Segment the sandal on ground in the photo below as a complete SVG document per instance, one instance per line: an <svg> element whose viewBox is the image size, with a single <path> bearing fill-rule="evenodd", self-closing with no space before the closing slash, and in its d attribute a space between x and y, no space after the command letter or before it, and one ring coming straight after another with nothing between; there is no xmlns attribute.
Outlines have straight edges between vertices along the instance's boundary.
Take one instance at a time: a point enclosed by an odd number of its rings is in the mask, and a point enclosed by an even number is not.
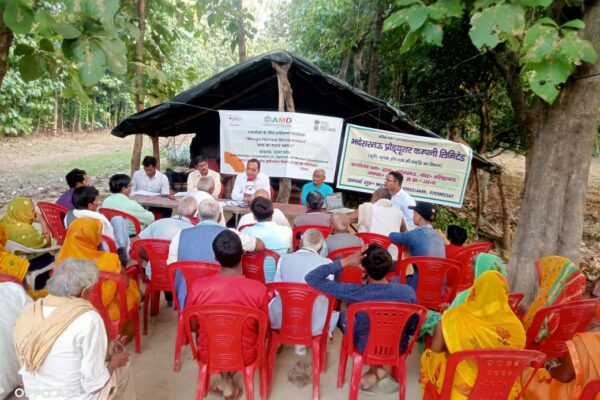
<svg viewBox="0 0 600 400"><path fill-rule="evenodd" d="M386 394L391 394L399 391L399 383L394 379L390 376L388 375L380 380L377 384L378 388L383 392Z"/></svg>
<svg viewBox="0 0 600 400"><path fill-rule="evenodd" d="M230 396L226 396L228 397L223 396L223 399L226 400L239 400L241 397L243 393L242 389L238 387L236 387L233 394Z"/></svg>

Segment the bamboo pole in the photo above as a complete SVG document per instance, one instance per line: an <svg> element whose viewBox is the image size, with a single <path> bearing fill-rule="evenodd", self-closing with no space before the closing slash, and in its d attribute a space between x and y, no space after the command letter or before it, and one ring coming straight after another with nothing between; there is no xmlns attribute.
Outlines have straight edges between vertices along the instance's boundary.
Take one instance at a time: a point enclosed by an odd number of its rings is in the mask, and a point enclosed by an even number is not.
<svg viewBox="0 0 600 400"><path fill-rule="evenodd" d="M278 111L283 112L287 110L289 112L295 112L295 107L292 94L292 89L288 77L288 71L292 64L286 64L282 65L272 62L272 66L276 72L278 84ZM279 178L279 189L276 202L281 203L289 203L291 192L291 178Z"/></svg>

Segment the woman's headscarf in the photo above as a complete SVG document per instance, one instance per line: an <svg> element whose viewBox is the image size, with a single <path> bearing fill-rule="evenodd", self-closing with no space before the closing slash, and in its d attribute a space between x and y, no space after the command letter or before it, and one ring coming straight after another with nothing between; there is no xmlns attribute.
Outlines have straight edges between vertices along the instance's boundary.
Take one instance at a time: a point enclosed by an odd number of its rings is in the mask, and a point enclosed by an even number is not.
<svg viewBox="0 0 600 400"><path fill-rule="evenodd" d="M502 260L498 257L489 253L481 253L477 255L474 270L474 282L485 272L490 271L496 271L500 273L505 277L507 276L507 272ZM454 308L463 303L469 295L471 288L470 288L458 293L448 309L449 310Z"/></svg>
<svg viewBox="0 0 600 400"><path fill-rule="evenodd" d="M0 220L0 224L4 226L8 235L8 239L27 247L35 249L43 248L47 243L45 236L38 232L32 225L35 217L34 205L32 199L25 197L16 197L9 202L7 208L6 215Z"/></svg>
<svg viewBox="0 0 600 400"><path fill-rule="evenodd" d="M541 309L553 305L561 304L565 302L579 298L584 292L586 283L584 274L569 259L559 256L548 256L539 260L540 285L536 297L531 306L523 318L523 323L526 329L531 326L534 316ZM538 341L548 334L548 325L551 321L547 321L543 325L540 331L542 337L538 336Z"/></svg>
<svg viewBox="0 0 600 400"><path fill-rule="evenodd" d="M17 256L5 250L4 246L5 246L8 239L8 235L3 225L0 225L0 273L8 274L15 277L21 281L23 280L28 271L29 263L27 260Z"/></svg>

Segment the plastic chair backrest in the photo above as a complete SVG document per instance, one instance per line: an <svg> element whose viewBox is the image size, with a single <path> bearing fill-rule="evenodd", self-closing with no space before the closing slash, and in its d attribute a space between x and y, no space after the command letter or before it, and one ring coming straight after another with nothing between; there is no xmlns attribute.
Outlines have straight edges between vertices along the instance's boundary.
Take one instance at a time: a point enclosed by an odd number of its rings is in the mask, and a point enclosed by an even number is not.
<svg viewBox="0 0 600 400"><path fill-rule="evenodd" d="M521 302L524 297L524 293L509 293L508 298L509 305L513 312L517 313L519 306Z"/></svg>
<svg viewBox="0 0 600 400"><path fill-rule="evenodd" d="M109 221L116 216L120 216L129 221L133 223L136 234L138 236L141 231L141 225L138 219L132 215L128 213L119 210L108 208L98 208L98 212L105 216Z"/></svg>
<svg viewBox="0 0 600 400"><path fill-rule="evenodd" d="M439 399L450 399L457 367L460 362L470 360L476 362L478 372L476 380L468 398L486 400L504 400L508 398L514 384L525 368L531 365L536 370L544 366L546 358L544 354L538 351L514 349L478 349L455 352L449 356L443 384ZM534 370L529 381L522 383L522 393L535 375Z"/></svg>
<svg viewBox="0 0 600 400"><path fill-rule="evenodd" d="M347 283L362 284L362 281L364 273L361 267L355 266L347 266L342 269L339 280L340 283Z"/></svg>
<svg viewBox="0 0 600 400"><path fill-rule="evenodd" d="M135 256L138 262L138 265L141 266L141 258L139 254L140 249L144 249L148 257L151 268L152 285L157 285L163 287L169 287L170 283L167 268L167 260L171 241L158 239L139 239L132 243L132 252Z"/></svg>
<svg viewBox="0 0 600 400"><path fill-rule="evenodd" d="M363 248L359 246L354 246L352 247L341 248L328 253L327 258L328 258L333 261L339 257L339 258L343 258L354 253L358 252Z"/></svg>
<svg viewBox="0 0 600 400"><path fill-rule="evenodd" d="M238 231L242 231L244 229L255 225L255 223L249 223L251 224L246 224L241 226L237 228Z"/></svg>
<svg viewBox="0 0 600 400"><path fill-rule="evenodd" d="M474 273L472 267L472 259L476 254L489 252L493 246L493 243L489 242L479 242L467 245L466 245L460 250L456 254L453 258L461 264L461 268L459 271L459 277L460 279L458 283L457 291L462 291L472 287L474 280Z"/></svg>
<svg viewBox="0 0 600 400"><path fill-rule="evenodd" d="M218 195L218 199L222 199L223 197L224 192L225 188L225 186L226 185L222 184L221 185L220 193Z"/></svg>
<svg viewBox="0 0 600 400"><path fill-rule="evenodd" d="M180 262L175 262L169 265L167 269L172 293L176 294L175 287L175 272L178 271L182 274L186 282L188 296L190 294L192 285L196 279L204 277L219 274L221 268L219 264L195 261L178 261ZM175 294L173 297L176 309L181 310L180 306L178 302L178 298Z"/></svg>
<svg viewBox="0 0 600 400"><path fill-rule="evenodd" d="M273 258L276 265L281 257L277 252L267 249L256 252L244 252L242 259L242 268L244 276L248 278L257 280L265 284L264 263L267 258Z"/></svg>
<svg viewBox="0 0 600 400"><path fill-rule="evenodd" d="M292 343L309 342L313 339L312 328L312 313L315 301L321 295L328 297L329 303L324 330L328 330L327 329L335 301L336 300L303 283L277 282L275 283L269 283L267 287L270 294L277 293L281 300L282 308L282 320L279 332L281 341Z"/></svg>
<svg viewBox="0 0 600 400"><path fill-rule="evenodd" d="M0 282L10 282L22 285L22 282L18 280L15 276L4 273L0 273Z"/></svg>
<svg viewBox="0 0 600 400"><path fill-rule="evenodd" d="M249 321L256 320L258 336L257 340L259 361L265 358L265 350L264 346L267 326L267 315L262 311L254 308L228 305L196 305L186 307L183 313L185 321L185 328L194 358L200 359L193 334L190 325L192 321L197 321L199 327L206 336L207 340L206 348L208 353L208 372L239 370L245 368L243 341L244 329Z"/></svg>
<svg viewBox="0 0 600 400"><path fill-rule="evenodd" d="M117 295L119 302L118 304L121 318L125 318L128 314L127 301L127 291L125 279L121 274L114 273L103 271L99 271L99 279L92 289L92 290L88 299L97 310L101 316L105 324L108 334L110 340L116 338L119 334L117 326L118 326L118 321L112 321L110 320L107 307L102 303L102 286L105 281L110 280L117 282Z"/></svg>
<svg viewBox="0 0 600 400"><path fill-rule="evenodd" d="M418 283L416 293L418 304L430 309L441 311L441 305L452 301L456 293L458 275L461 265L456 261L443 258L433 257L410 257L399 262L399 266L397 272L402 283L406 283L406 272L408 265L412 264L416 265L418 272Z"/></svg>
<svg viewBox="0 0 600 400"><path fill-rule="evenodd" d="M300 226L295 226L293 229L293 251L296 251L300 247L301 241L301 237L304 232L309 229L314 229L319 230L323 235L326 239L332 232L331 228L327 226L317 225L302 225Z"/></svg>
<svg viewBox="0 0 600 400"><path fill-rule="evenodd" d="M116 244L114 240L108 236L104 235L102 235L102 243L107 245L106 246L108 247L108 251L112 253L118 254L118 249Z"/></svg>
<svg viewBox="0 0 600 400"><path fill-rule="evenodd" d="M64 217L68 212L67 208L53 203L39 201L37 205L52 235L56 240L59 245L62 245L66 236L66 229L64 225Z"/></svg>
<svg viewBox="0 0 600 400"><path fill-rule="evenodd" d="M587 385L585 386L581 395L580 400L596 400L597 397L600 393L600 379L596 379L596 380L589 381Z"/></svg>
<svg viewBox="0 0 600 400"><path fill-rule="evenodd" d="M566 345L566 341L571 340L574 334L580 332L585 332L593 319L595 312L596 299L588 299L584 300L579 300L551 306L543 308L536 313L533 319L532 323L527 332L527 341L526 348L529 349L539 350L545 353L548 357L557 358L567 354L568 350ZM549 334L538 343L536 343L536 339L544 321L549 321L551 317L553 319L552 326L548 326Z"/></svg>
<svg viewBox="0 0 600 400"><path fill-rule="evenodd" d="M364 363L372 365L395 365L395 362L400 355L400 344L405 327L413 315L417 315L419 320L415 330L403 354L410 353L418 335L427 313L426 309L419 305L395 302L362 302L349 305L347 311L347 326L346 335L348 335L346 342L348 354L354 354L354 339L353 341L355 319L357 313L366 313L369 320L369 331L366 345L363 353Z"/></svg>

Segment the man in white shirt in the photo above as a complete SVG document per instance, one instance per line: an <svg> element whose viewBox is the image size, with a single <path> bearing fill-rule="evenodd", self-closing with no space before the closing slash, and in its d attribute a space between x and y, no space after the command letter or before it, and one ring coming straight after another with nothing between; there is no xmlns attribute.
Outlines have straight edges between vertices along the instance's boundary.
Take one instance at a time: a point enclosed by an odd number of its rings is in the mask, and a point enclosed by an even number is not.
<svg viewBox="0 0 600 400"><path fill-rule="evenodd" d="M139 170L134 173L131 181L132 187L132 191L136 192L141 190L154 193L159 193L162 195L168 195L170 194L168 177L156 169L157 162L156 158L151 156L145 156L142 162L143 170Z"/></svg>
<svg viewBox="0 0 600 400"><path fill-rule="evenodd" d="M233 200L238 201L245 200L249 205L252 201L251 191L247 190L248 186L253 186L253 191L261 189L266 190L270 196L271 189L269 176L260 172L260 161L256 159L250 159L247 163L245 174L243 173L237 175L232 192L231 196ZM251 185L247 184L251 182Z"/></svg>
<svg viewBox="0 0 600 400"><path fill-rule="evenodd" d="M108 344L104 322L92 305L86 300L97 281L99 272L95 265L89 261L69 259L58 265L47 286L50 295L25 307L15 324L14 331L15 346L21 367L19 372L23 379L25 393L30 400L55 399L90 400L103 400L111 398L124 400L135 399L134 385L129 372L130 356L120 337Z"/></svg>
<svg viewBox="0 0 600 400"><path fill-rule="evenodd" d="M289 221L283 212L279 208L274 208L273 212L274 211L272 219L273 222L280 226L291 227ZM246 226L255 224L257 222L253 214L251 212L242 216L239 221L237 227L239 229ZM269 194L266 190L260 189L254 193L254 198L258 197L262 197L267 199L271 198Z"/></svg>
<svg viewBox="0 0 600 400"><path fill-rule="evenodd" d="M396 171L392 171L387 174L384 185L385 188L389 189L392 195L392 207L399 209L402 213L408 231L415 229L416 227L413 220L413 210L409 208L416 205L415 201L402 187L403 179L403 175Z"/></svg>
<svg viewBox="0 0 600 400"><path fill-rule="evenodd" d="M364 203L359 206L358 210L348 214L351 222L358 222L359 228L359 232L365 232L374 233L387 236L392 232L405 231L406 227L402 228L403 222L403 216L400 210L392 206L391 193L389 189L381 187L373 192L370 202Z"/></svg>
<svg viewBox="0 0 600 400"><path fill-rule="evenodd" d="M198 190L197 187L198 182L201 177L209 177L213 179L214 183L214 189L210 194L216 199L218 199L221 192L222 188L221 178L219 173L215 171L209 169L208 164L208 159L202 156L195 157L195 162L194 167L197 169L193 171L188 175L187 184L187 192L195 192Z"/></svg>
<svg viewBox="0 0 600 400"><path fill-rule="evenodd" d="M197 191L190 194L197 202L198 207L202 201L214 198L211 194L214 190L215 184L214 180L211 177L207 176L199 178L196 187ZM223 209L221 204L217 202L219 206L220 212L220 218L218 221L219 225L224 226L226 225Z"/></svg>

